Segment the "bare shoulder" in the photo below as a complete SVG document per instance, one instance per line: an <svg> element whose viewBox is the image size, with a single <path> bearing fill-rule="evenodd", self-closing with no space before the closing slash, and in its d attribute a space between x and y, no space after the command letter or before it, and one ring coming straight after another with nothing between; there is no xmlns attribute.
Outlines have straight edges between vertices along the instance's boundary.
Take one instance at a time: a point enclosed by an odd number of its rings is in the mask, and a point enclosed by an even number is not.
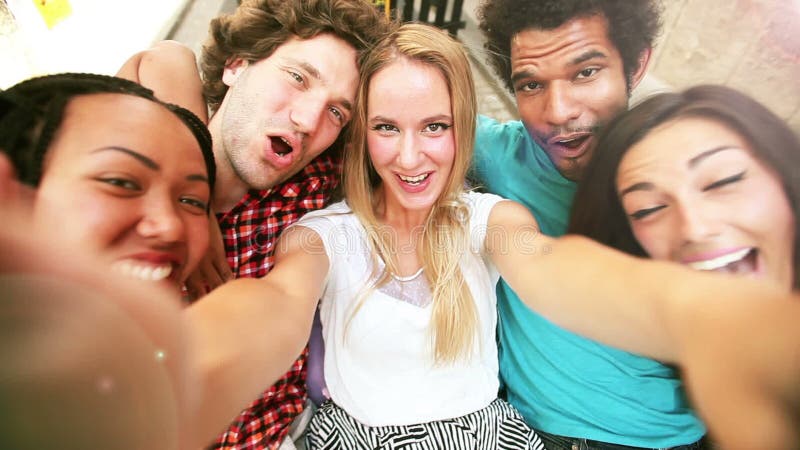
<svg viewBox="0 0 800 450"><path fill-rule="evenodd" d="M289 228L282 233L279 239L281 246L281 250L284 250L299 247L305 250L322 250L324 254L324 244L322 239L316 231L311 228L301 225L297 225Z"/></svg>
<svg viewBox="0 0 800 450"><path fill-rule="evenodd" d="M202 93L203 87L194 52L187 46L176 41L162 41L155 44L150 48L137 53L129 58L118 71L117 76L134 81L154 91L155 95L161 100L181 106L191 111L205 122L208 123L208 110Z"/></svg>
<svg viewBox="0 0 800 450"><path fill-rule="evenodd" d="M515 227L518 226L535 226L538 230L538 225L534 217L526 207L514 201L508 200L504 200L495 204L491 211L489 218L489 226Z"/></svg>

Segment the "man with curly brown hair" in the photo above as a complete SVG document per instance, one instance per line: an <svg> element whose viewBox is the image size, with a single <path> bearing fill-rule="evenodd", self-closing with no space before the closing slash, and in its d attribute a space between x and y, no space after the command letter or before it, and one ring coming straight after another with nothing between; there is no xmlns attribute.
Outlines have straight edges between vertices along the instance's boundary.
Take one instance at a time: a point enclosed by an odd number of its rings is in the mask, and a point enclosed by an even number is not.
<svg viewBox="0 0 800 450"><path fill-rule="evenodd" d="M361 55L383 30L383 21L373 7L360 0L262 0L243 2L234 14L214 19L201 59L204 94L213 113L209 123L218 163L219 188L215 192L214 204L222 233L228 263L236 277L261 278L272 268L276 241L280 233L307 212L326 207L340 181L339 138L352 116L358 77L358 62ZM212 447L216 449L251 449L273 448L286 441L290 426L306 407L306 350L286 374L238 416Z"/></svg>
<svg viewBox="0 0 800 450"><path fill-rule="evenodd" d="M354 113L359 63L364 52L389 28L385 17L365 0L244 0L234 13L213 19L200 62L202 77L201 86L193 53L179 44L165 42L130 59L119 73L151 88L165 99L186 107L207 118L206 103L212 115L209 122L217 168L217 184L212 203L221 230L211 241L217 245L187 285L196 298L231 277L261 278L272 269L278 235L307 212L327 206L340 182L340 138ZM306 399L307 350L303 351L287 373L236 417L210 448L219 449L294 449L290 429L302 429ZM220 337L215 362L247 358L246 339L260 339L218 326ZM189 308L191 314L221 323L231 316L225 308L237 309L235 304L210 307L200 300ZM237 385L237 377L221 364L209 371L219 386ZM201 405L227 420L246 404Z"/></svg>
<svg viewBox="0 0 800 450"><path fill-rule="evenodd" d="M479 8L480 27L484 33L491 66L515 96L521 120L499 123L485 116L479 119L473 169L474 180L491 192L524 203L535 216L544 234L555 236L565 234L576 184L593 152L598 130L620 112L627 109L630 92L641 80L647 67L653 42L660 25L660 4L655 0L486 0ZM549 449L696 448L706 429L689 406L675 370L658 362L606 347L559 328L527 308L502 279L498 286L500 369L508 399L537 431Z"/></svg>

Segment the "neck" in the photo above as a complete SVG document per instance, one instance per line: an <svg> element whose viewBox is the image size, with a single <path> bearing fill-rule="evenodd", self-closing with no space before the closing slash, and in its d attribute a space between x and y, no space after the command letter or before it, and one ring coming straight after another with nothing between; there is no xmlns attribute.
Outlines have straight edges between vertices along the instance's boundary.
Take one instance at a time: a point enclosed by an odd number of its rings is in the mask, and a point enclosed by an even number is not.
<svg viewBox="0 0 800 450"><path fill-rule="evenodd" d="M381 199L375 210L377 218L382 222L394 228L401 233L411 233L417 228L421 228L425 223L430 212L431 208L417 210L404 208L403 206L392 200L387 198L383 189L379 188L379 198Z"/></svg>
<svg viewBox="0 0 800 450"><path fill-rule="evenodd" d="M248 190L248 186L238 175L234 170L229 159L228 159L222 134L222 115L220 112L224 105L221 105L220 109L211 118L209 124L209 130L212 136L213 144L213 151L217 168L216 181L213 198L213 209L217 212L225 212L229 211L244 197Z"/></svg>

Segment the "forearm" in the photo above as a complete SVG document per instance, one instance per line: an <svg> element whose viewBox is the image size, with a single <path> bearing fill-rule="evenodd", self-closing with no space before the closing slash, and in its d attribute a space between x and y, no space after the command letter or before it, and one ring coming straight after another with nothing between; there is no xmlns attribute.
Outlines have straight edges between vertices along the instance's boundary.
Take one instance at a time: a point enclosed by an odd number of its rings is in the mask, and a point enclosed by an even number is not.
<svg viewBox="0 0 800 450"><path fill-rule="evenodd" d="M198 445L205 445L215 436L251 401L283 375L300 353L308 340L313 314L313 304L307 305L261 279L239 279L225 284L187 309L186 316L190 332L193 366L192 372L199 384L200 405L193 424Z"/></svg>
<svg viewBox="0 0 800 450"><path fill-rule="evenodd" d="M528 268L525 280L509 281L510 285L531 308L561 326L609 345L669 362L680 362L682 348L691 330L687 330L688 319L713 302L756 301L765 297L782 298L788 296L785 292L764 283L696 272L672 263L635 258L602 246L588 239L579 237L565 237L546 244L550 246L547 254L528 255L529 263L518 263Z"/></svg>

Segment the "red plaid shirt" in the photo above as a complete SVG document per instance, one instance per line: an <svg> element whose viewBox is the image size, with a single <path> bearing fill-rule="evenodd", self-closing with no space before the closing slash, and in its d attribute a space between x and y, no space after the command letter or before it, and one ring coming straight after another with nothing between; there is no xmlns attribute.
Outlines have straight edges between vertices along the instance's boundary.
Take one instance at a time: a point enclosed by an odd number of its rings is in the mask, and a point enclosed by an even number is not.
<svg viewBox="0 0 800 450"><path fill-rule="evenodd" d="M278 237L283 230L308 212L323 208L328 204L339 181L340 167L339 161L324 154L315 159L302 171L281 185L265 191L252 190L229 212L217 216L223 236L228 262L237 278L244 277L256 278L265 276L274 264L274 251ZM287 435L292 421L303 411L306 398L306 361L308 353L307 347L285 375L242 412L210 448L231 450L276 449Z"/></svg>

